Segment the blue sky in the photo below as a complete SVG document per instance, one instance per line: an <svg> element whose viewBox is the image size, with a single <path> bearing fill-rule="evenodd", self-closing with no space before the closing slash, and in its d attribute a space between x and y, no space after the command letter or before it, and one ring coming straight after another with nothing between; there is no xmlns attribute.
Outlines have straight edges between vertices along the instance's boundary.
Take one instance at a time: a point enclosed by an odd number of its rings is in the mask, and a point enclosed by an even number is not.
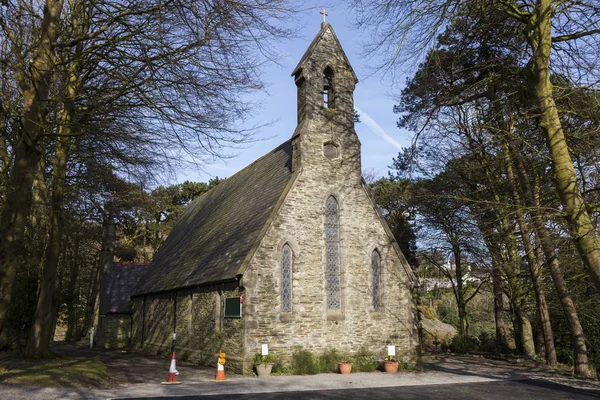
<svg viewBox="0 0 600 400"><path fill-rule="evenodd" d="M280 65L273 63L264 68L267 93L260 93L251 101L260 102L261 106L255 112L256 118L247 123L251 126L273 122L260 130L257 135L258 141L244 145L242 149L227 150L233 157L222 160L218 160L178 174L177 181L182 182L186 180L204 181L217 176L221 178L230 176L290 138L296 126L296 87L290 74L320 29L321 16L318 10L314 9L302 13L299 20L300 30L298 38L279 45L278 48L283 56L279 61ZM328 15L327 20L333 27L359 80L355 93L355 106L361 116L361 123L356 124L355 128L362 144L362 171L372 171L378 176L387 176L388 167L392 162L392 158L397 156L400 148L410 145L411 133L396 127L397 116L392 111L395 102L392 95L400 91L393 89L391 79L372 74L372 68L379 60L372 58L368 60L362 56L362 45L361 38L366 36L352 26L353 16L344 4L330 5L327 9ZM307 5L317 7L321 6L311 0Z"/></svg>

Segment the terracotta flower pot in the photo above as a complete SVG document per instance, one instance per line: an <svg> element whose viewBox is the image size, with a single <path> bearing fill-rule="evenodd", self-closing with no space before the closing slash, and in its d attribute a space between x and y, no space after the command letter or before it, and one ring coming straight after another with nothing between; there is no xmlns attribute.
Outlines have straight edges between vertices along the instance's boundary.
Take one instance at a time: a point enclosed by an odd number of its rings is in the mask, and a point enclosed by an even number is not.
<svg viewBox="0 0 600 400"><path fill-rule="evenodd" d="M274 363L262 363L258 364L255 364L256 371L259 378L264 377L268 377L271 373Z"/></svg>
<svg viewBox="0 0 600 400"><path fill-rule="evenodd" d="M344 362L340 363L338 363L340 373L343 374L349 374L351 373L352 363Z"/></svg>
<svg viewBox="0 0 600 400"><path fill-rule="evenodd" d="M399 365L399 362L397 361L385 361L383 362L384 364L385 372L388 373L394 374L397 373Z"/></svg>

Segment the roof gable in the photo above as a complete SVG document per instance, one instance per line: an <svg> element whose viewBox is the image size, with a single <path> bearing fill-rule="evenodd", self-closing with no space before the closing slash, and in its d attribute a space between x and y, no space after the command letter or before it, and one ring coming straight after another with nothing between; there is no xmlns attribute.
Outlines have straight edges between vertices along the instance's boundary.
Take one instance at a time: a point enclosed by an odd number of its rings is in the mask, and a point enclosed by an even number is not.
<svg viewBox="0 0 600 400"><path fill-rule="evenodd" d="M306 51L297 65L294 69L291 75L294 76L302 69L304 65L311 57L315 52L324 38L326 33L330 32L335 43L337 51L347 65L354 79L355 83L358 83L358 79L342 47L331 25L327 23L325 23L315 37Z"/></svg>
<svg viewBox="0 0 600 400"><path fill-rule="evenodd" d="M148 264L114 263L111 269L105 272L102 277L100 311L101 314L112 313L130 313L129 299L136 285L148 269Z"/></svg>
<svg viewBox="0 0 600 400"><path fill-rule="evenodd" d="M289 140L223 182L190 204L157 253L150 265L148 272L135 289L135 296L195 287L235 279L241 264L260 238L261 232L292 174L292 144Z"/></svg>

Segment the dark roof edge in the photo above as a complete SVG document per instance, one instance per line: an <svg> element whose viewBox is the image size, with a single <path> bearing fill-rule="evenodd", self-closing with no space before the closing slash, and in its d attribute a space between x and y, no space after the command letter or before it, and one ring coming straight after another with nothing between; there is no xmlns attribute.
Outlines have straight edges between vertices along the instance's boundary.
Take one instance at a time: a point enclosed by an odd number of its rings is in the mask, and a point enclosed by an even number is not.
<svg viewBox="0 0 600 400"><path fill-rule="evenodd" d="M286 198L289 192L294 185L298 177L302 171L300 167L297 171L293 172L291 177L284 188L271 213L265 222L265 223L258 236L254 245L250 250L237 271L238 276L243 275L247 267L250 263L254 256L268 230L271 226Z"/></svg>
<svg viewBox="0 0 600 400"><path fill-rule="evenodd" d="M410 282L414 282L416 280L416 276L410 267L395 238L376 203L374 198L365 180L361 176L361 181L363 189L370 201L373 208L377 214L382 225L391 242L393 247L398 255L402 262L403 268L409 278Z"/></svg>
<svg viewBox="0 0 600 400"><path fill-rule="evenodd" d="M224 279L216 281L211 281L189 286L186 286L174 289L170 289L158 291L143 293L137 293L130 296L131 299L142 297L151 296L161 295L163 294L181 292L203 287L211 286L239 281L239 274L236 277Z"/></svg>

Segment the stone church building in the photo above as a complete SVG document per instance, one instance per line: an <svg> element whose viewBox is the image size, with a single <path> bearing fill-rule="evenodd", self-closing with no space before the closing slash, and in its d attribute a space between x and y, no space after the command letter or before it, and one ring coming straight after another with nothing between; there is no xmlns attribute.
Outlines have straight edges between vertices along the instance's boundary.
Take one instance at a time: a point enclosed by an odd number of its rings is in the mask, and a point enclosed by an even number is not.
<svg viewBox="0 0 600 400"><path fill-rule="evenodd" d="M325 22L292 74L297 90L298 124L291 138L190 204L158 252L132 295L133 318L132 341L136 347L161 351L169 348L171 334L176 331L178 356L214 364L219 347L227 353L229 366L249 373L255 355L264 343L269 345L269 353L285 360L300 346L317 354L330 347L350 354L364 347L378 356L387 356L387 345L395 345L398 357L415 358L417 342L416 308L411 296L412 272L381 215L361 175L361 145L354 128L353 91L358 80L331 26Z"/></svg>

